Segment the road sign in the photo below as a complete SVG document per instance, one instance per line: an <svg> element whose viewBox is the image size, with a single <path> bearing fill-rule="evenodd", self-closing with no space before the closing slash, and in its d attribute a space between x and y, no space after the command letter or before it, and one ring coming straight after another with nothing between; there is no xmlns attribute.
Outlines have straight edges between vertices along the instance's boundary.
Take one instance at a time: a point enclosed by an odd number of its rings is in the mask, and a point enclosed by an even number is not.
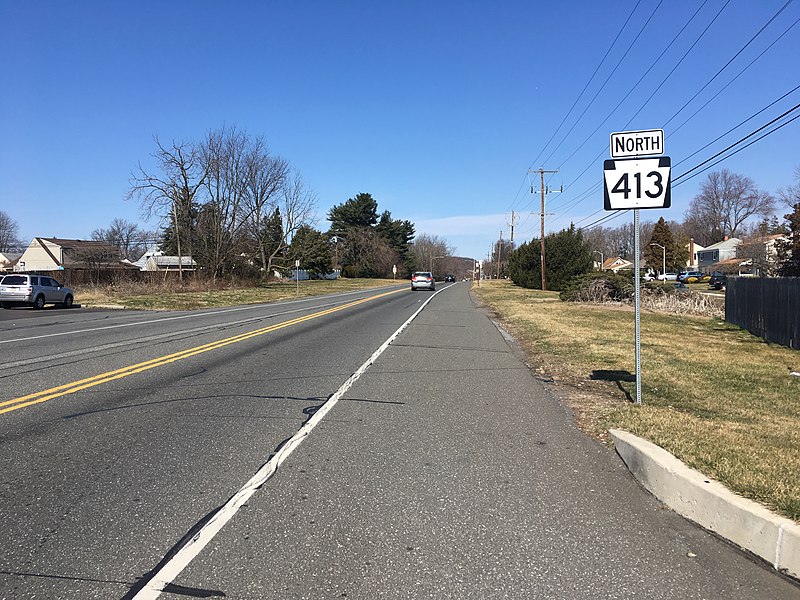
<svg viewBox="0 0 800 600"><path fill-rule="evenodd" d="M671 164L670 157L663 156L652 158L614 159L604 161L604 210L653 209L662 209L671 207Z"/></svg>
<svg viewBox="0 0 800 600"><path fill-rule="evenodd" d="M664 154L664 133L663 129L649 130L610 133L610 149L612 158L619 158L639 156L660 155Z"/></svg>

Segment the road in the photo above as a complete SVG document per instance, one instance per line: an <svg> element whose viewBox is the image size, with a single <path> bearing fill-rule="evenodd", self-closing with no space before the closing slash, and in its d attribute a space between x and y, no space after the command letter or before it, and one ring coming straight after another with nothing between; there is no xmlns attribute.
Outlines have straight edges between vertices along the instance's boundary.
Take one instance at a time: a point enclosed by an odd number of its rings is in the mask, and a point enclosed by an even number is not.
<svg viewBox="0 0 800 600"><path fill-rule="evenodd" d="M613 452L581 434L556 398L527 370L516 348L470 300L467 284L455 284L434 295L400 287L295 302L185 313L73 310L0 312L0 598L567 598L704 598L709 599L800 598L800 588L666 509L638 487Z"/></svg>

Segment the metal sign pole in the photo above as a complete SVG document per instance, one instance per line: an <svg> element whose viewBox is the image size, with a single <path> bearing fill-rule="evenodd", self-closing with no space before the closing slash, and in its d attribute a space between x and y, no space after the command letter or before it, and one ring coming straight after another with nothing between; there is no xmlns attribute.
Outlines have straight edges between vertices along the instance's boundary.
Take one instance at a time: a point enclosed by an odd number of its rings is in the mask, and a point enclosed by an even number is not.
<svg viewBox="0 0 800 600"><path fill-rule="evenodd" d="M640 318L641 314L640 297L640 232L639 209L634 209L634 265L635 299L635 356L636 388L635 403L640 405L642 396L641 387L641 331Z"/></svg>

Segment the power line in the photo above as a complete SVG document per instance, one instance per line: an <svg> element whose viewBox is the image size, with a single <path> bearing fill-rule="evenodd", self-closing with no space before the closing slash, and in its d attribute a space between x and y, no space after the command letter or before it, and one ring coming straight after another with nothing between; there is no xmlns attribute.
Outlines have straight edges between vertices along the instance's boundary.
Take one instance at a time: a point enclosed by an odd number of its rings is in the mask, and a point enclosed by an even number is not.
<svg viewBox="0 0 800 600"><path fill-rule="evenodd" d="M717 161L680 182L676 183L674 187L676 187L697 176L743 150L774 133L794 121L800 118L800 113L792 118L745 145Z"/></svg>
<svg viewBox="0 0 800 600"><path fill-rule="evenodd" d="M557 146L553 149L548 157L543 161L547 163L553 155L561 146L583 117L610 80L648 25L663 2L663 0L660 0L625 51L615 66L606 78L601 86L586 106L581 114L576 120Z"/></svg>
<svg viewBox="0 0 800 600"><path fill-rule="evenodd" d="M532 169L538 160L557 134L591 83L604 62L620 37L642 0L638 0L636 4L621 27L613 41L606 51L602 59L578 96L550 138L528 168L528 170Z"/></svg>
<svg viewBox="0 0 800 600"><path fill-rule="evenodd" d="M709 80L675 113L670 118L661 128L664 128L705 89L762 33L787 7L793 0L787 0L781 8L749 39L747 43L734 54L723 67L721 67L713 77Z"/></svg>
<svg viewBox="0 0 800 600"><path fill-rule="evenodd" d="M780 101L799 89L800 89L800 84L791 90L750 116L735 126L719 136L696 151L683 159L674 165L672 166L677 166L689 159L719 140L740 127Z"/></svg>
<svg viewBox="0 0 800 600"><path fill-rule="evenodd" d="M639 85L677 40L683 32L688 27L708 1L709 0L705 0L694 13L657 57L640 77L636 83L631 87L625 95L589 135L584 140L567 158L563 160L559 166L559 170L585 145L600 128L614 113Z"/></svg>
<svg viewBox="0 0 800 600"><path fill-rule="evenodd" d="M728 5L731 0L727 0L698 36L671 70L662 80L656 88L623 127L623 129L627 128L661 88L683 62L689 54L716 21ZM578 176L565 186L567 190L582 177L597 161L603 154L605 150L602 150Z"/></svg>
<svg viewBox="0 0 800 600"><path fill-rule="evenodd" d="M733 78L715 94L710 98L690 116L677 127L671 130L671 134L673 135L698 114L703 109L716 98L735 81L769 50L792 29L800 22L800 17L779 36L746 66Z"/></svg>
<svg viewBox="0 0 800 600"><path fill-rule="evenodd" d="M742 138L721 151L712 156L674 179L673 182L674 183L683 178L690 173L718 157L741 143L749 138L800 108L800 104L798 104L767 123Z"/></svg>

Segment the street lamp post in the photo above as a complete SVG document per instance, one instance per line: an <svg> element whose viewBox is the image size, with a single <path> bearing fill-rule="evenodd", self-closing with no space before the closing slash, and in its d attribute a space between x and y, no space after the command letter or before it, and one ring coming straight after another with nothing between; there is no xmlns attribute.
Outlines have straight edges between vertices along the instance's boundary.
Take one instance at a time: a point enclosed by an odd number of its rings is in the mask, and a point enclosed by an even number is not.
<svg viewBox="0 0 800 600"><path fill-rule="evenodd" d="M600 269L601 271L605 270L603 268L604 261L603 254L601 251L596 251L596 250L592 252L595 253L600 254L601 259L600 262Z"/></svg>
<svg viewBox="0 0 800 600"><path fill-rule="evenodd" d="M661 248L662 250L662 276L664 276L666 271L665 266L665 251L666 251L665 247L660 244L656 243L650 243L651 246L657 246Z"/></svg>

